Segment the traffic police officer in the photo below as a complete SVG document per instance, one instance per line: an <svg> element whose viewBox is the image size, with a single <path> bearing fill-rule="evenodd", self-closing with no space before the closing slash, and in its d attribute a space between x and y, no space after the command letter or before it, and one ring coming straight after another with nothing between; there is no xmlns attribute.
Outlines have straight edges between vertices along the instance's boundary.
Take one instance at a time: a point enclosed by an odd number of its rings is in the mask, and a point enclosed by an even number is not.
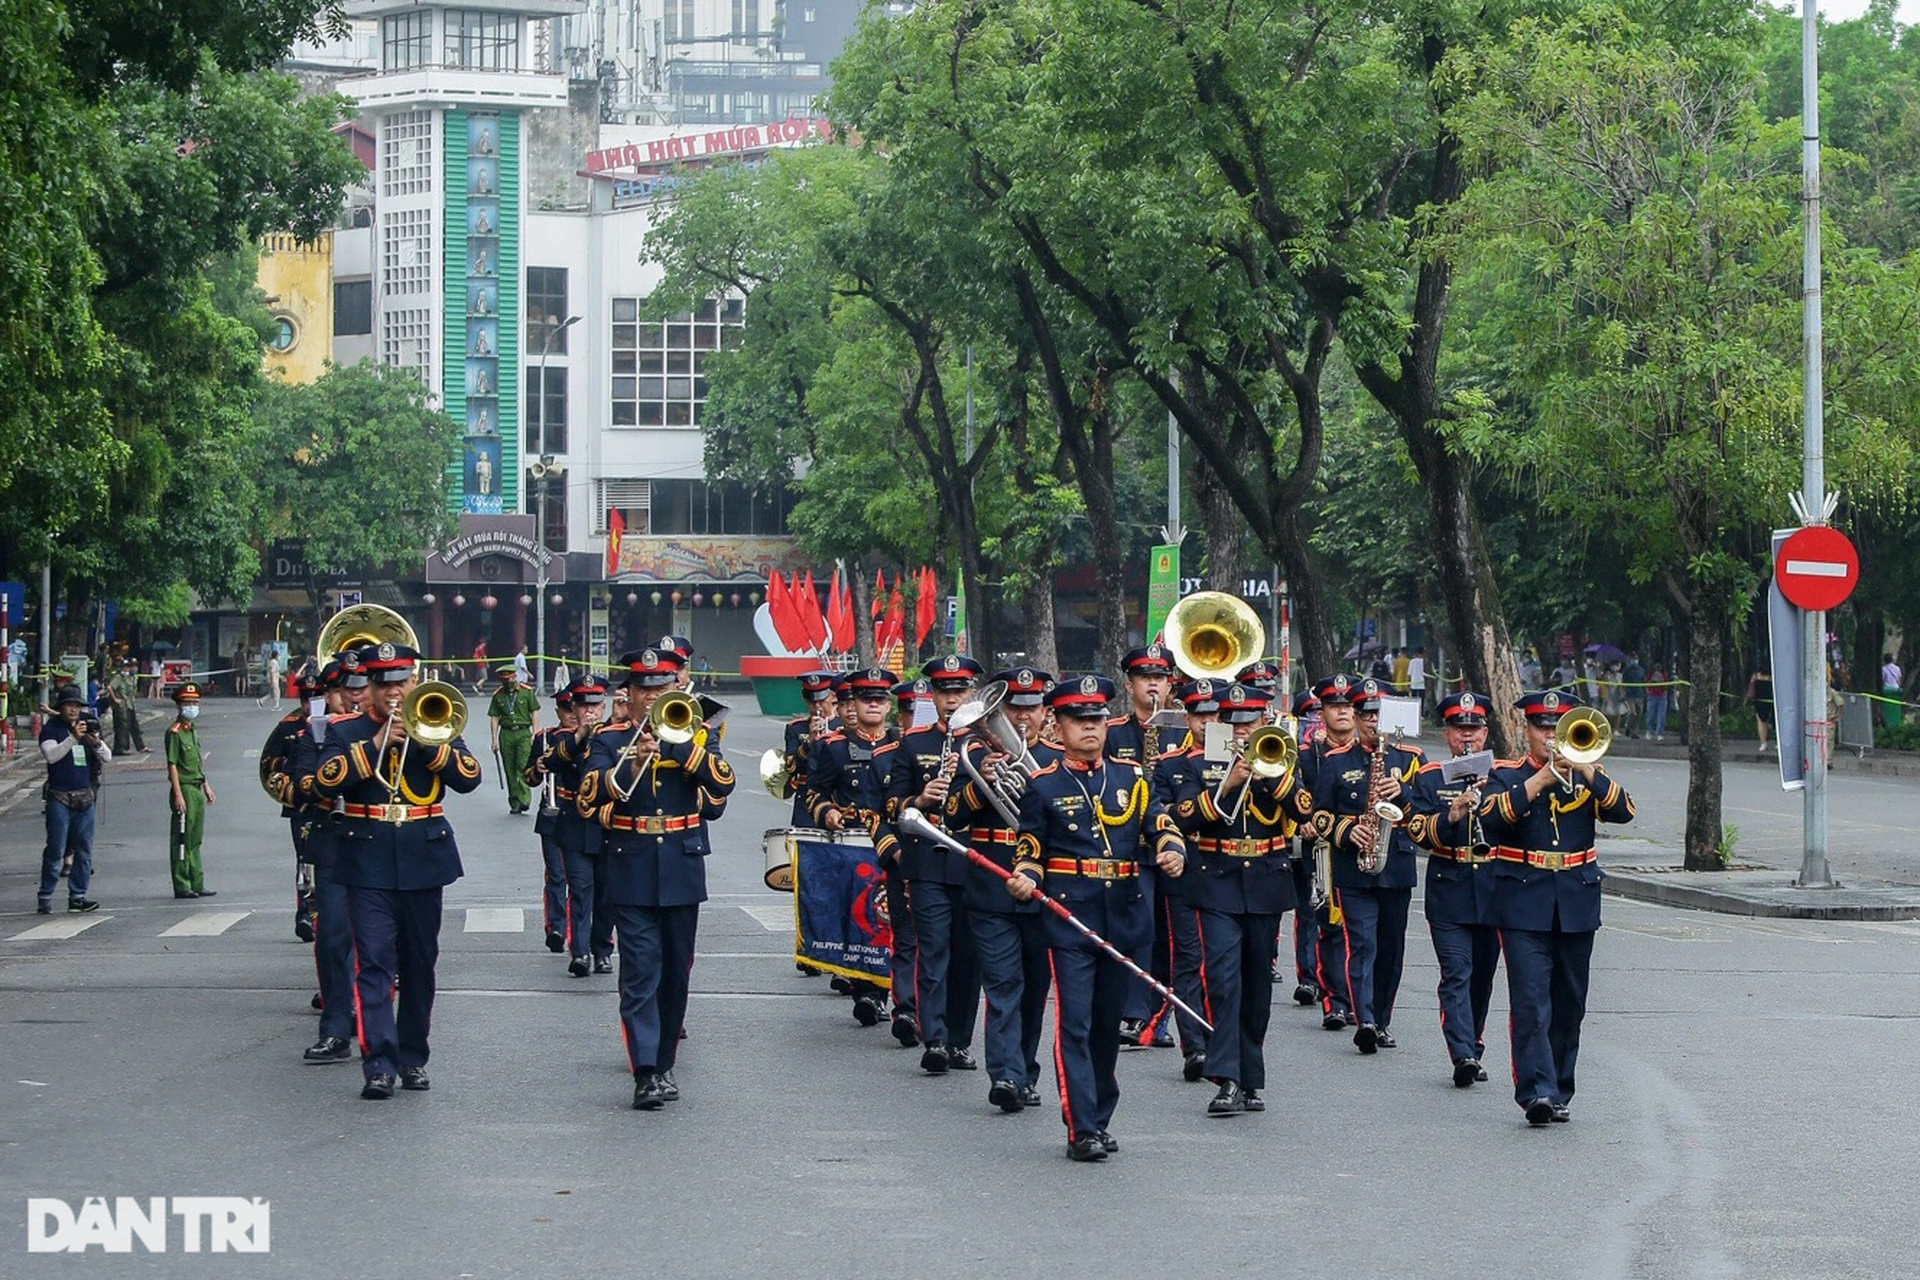
<svg viewBox="0 0 1920 1280"><path fill-rule="evenodd" d="M603 827L604 906L619 940L620 1019L635 1081L632 1107L652 1111L680 1097L673 1073L686 1008L697 933L699 904L707 899L705 860L712 848L706 825L722 815L736 776L703 726L682 742L665 741L653 732L647 715L660 695L676 684L686 662L676 651L650 649L623 655L632 725L605 728L594 734L576 798L578 811Z"/></svg>
<svg viewBox="0 0 1920 1280"><path fill-rule="evenodd" d="M1292 826L1311 817L1311 798L1293 768L1274 778L1256 778L1243 752L1236 752L1215 781L1209 769L1181 769L1171 809L1189 848L1190 864L1180 882L1182 897L1198 913L1205 1006L1214 1029L1204 1042L1203 1069L1220 1088L1207 1107L1211 1117L1265 1110L1259 1091L1265 1087L1264 1039L1271 1016L1273 969L1280 915L1298 905L1289 864ZM1234 682L1220 694L1219 711L1240 747L1267 718L1268 700L1259 690Z"/></svg>
<svg viewBox="0 0 1920 1280"><path fill-rule="evenodd" d="M1480 797L1474 780L1445 781L1442 762L1432 761L1423 766L1412 784L1408 823L1409 838L1429 852L1424 904L1438 964L1441 1028L1453 1067L1453 1083L1461 1089L1488 1078L1484 1068L1484 1031L1499 954L1499 933L1488 923L1492 882L1490 851L1482 839L1476 811ZM1437 710L1450 756L1457 758L1483 750L1487 736L1487 699L1481 694L1463 690L1441 700Z"/></svg>
<svg viewBox="0 0 1920 1280"><path fill-rule="evenodd" d="M833 714L833 685L836 673L826 670L804 672L797 678L808 713L787 720L784 731L783 754L785 767L793 786L791 826L806 827L812 821L807 809L805 783L808 773L808 759L811 748L836 727Z"/></svg>
<svg viewBox="0 0 1920 1280"><path fill-rule="evenodd" d="M1553 750L1559 717L1580 702L1574 695L1550 690L1525 694L1515 705L1526 721L1527 757L1497 766L1487 782L1481 808L1482 825L1494 853L1490 921L1499 931L1508 975L1515 1096L1531 1126L1569 1120L1595 931L1600 927L1602 874L1594 845L1597 822L1631 822L1635 809L1627 792L1594 764L1573 765Z"/></svg>
<svg viewBox="0 0 1920 1280"><path fill-rule="evenodd" d="M1217 720L1228 684L1202 678L1178 687L1173 694L1184 707L1187 723L1185 735L1155 760L1150 773L1155 800L1172 813L1178 796L1191 789L1214 788L1229 769L1227 760L1207 760L1204 749L1205 728ZM1196 905L1170 890L1154 894L1156 963L1163 950L1162 939L1172 940L1164 949L1170 973L1168 984L1191 1008L1202 1008L1206 997L1202 982L1202 947ZM1205 1075L1207 1032L1185 1012L1175 1013L1183 1062L1183 1078L1194 1083ZM1151 1023L1159 1023L1174 1006L1165 1001L1154 1014ZM1149 1025L1150 1039L1158 1026Z"/></svg>
<svg viewBox="0 0 1920 1280"><path fill-rule="evenodd" d="M558 742L551 761L560 813L554 829L565 869L566 899L563 947L569 956L568 973L575 978L613 972L614 927L604 905L605 873L602 826L581 812L577 804L578 790L596 732L603 728L600 716L609 699L607 684L597 675L576 677L566 688L575 711L574 728ZM614 719L605 728L631 731L633 717L616 711Z"/></svg>
<svg viewBox="0 0 1920 1280"><path fill-rule="evenodd" d="M1357 859L1377 835L1378 820L1371 809L1377 800L1404 805L1402 791L1423 763L1417 749L1390 746L1379 739L1377 726L1384 685L1370 677L1320 695L1324 706L1344 691L1351 699L1358 731L1349 745L1328 748L1320 757L1312 796L1316 833L1330 842L1333 852L1333 900L1344 921L1336 931L1323 924L1321 952L1323 983L1329 1003L1326 1025L1337 1029L1349 1012L1357 1022L1354 1043L1363 1055L1395 1043L1384 1027L1394 996L1404 955L1404 934L1412 888L1418 881L1416 856L1403 824L1391 827L1389 848L1378 871L1361 872ZM1380 758L1383 787L1377 796L1369 793L1376 753Z"/></svg>
<svg viewBox="0 0 1920 1280"><path fill-rule="evenodd" d="M550 952L561 953L566 946L567 888L564 850L558 834L563 805L569 808L574 787L570 785L563 799L555 768L563 763L555 758L560 741L572 738L578 721L570 684L553 695L557 724L535 735L533 753L526 771L529 787L542 794L533 828L540 843L543 870L542 915L545 943ZM577 784L577 774L568 780Z"/></svg>
<svg viewBox="0 0 1920 1280"><path fill-rule="evenodd" d="M965 887L970 877L966 858L937 844L908 836L896 836L918 945L914 976L919 1032L924 1046L920 1066L928 1074L978 1069L970 1051L979 1002L979 985L972 930L967 913ZM949 717L967 698L983 671L980 662L963 655L952 654L927 661L922 674L930 682L935 721L903 733L888 785L886 817L890 825L907 809L917 810L936 826L942 823L947 797L958 762L955 733L948 726Z"/></svg>
<svg viewBox="0 0 1920 1280"><path fill-rule="evenodd" d="M1040 1105L1038 1047L1050 980L1048 952L1037 903L1013 901L1006 889L1005 878L969 864L965 898L986 1005L985 1054L990 1103L1009 1113ZM982 791L973 774L993 781L1001 770L1014 768L1011 759L978 734L969 733L956 743L972 771L956 777L946 801L946 828L1008 873L1012 870L1018 831ZM1045 717L1042 697L1053 682L1051 674L1030 667L997 672L992 680L1005 683L1004 714L1037 764L1044 766L1060 758L1058 750L1041 742L1040 729Z"/></svg>
<svg viewBox="0 0 1920 1280"><path fill-rule="evenodd" d="M313 868L315 914L313 944L320 1016L318 1040L302 1054L304 1062L317 1065L350 1061L351 1041L357 1030L354 996L353 942L345 886L339 881L336 869L341 799L325 800L315 786L321 746L337 722L364 715L355 704L363 700L368 684L357 655L351 650L328 662L318 675L317 686L324 697L326 714L315 718L291 742L287 764L297 801L308 819L303 843Z"/></svg>
<svg viewBox="0 0 1920 1280"><path fill-rule="evenodd" d="M918 1043L913 994L914 926L900 869L897 844L882 828L889 777L897 756L900 732L887 724L890 692L898 677L886 668L875 667L844 674L835 686L846 691L842 727L815 743L809 754L809 769L803 794L812 825L833 833L852 828L865 831L873 839L885 880L893 948L890 960L893 1007L892 1034L906 1048ZM876 983L852 979L848 984L855 1019L863 1026L875 1026L885 1014L886 992Z"/></svg>
<svg viewBox="0 0 1920 1280"><path fill-rule="evenodd" d="M366 714L330 720L314 778L314 791L322 797L343 799L334 874L345 889L353 939L365 1083L360 1096L373 1101L393 1097L396 1067L402 1089L421 1092L431 1087L426 1071L444 888L464 874L454 836L441 804L445 791L471 792L480 784L481 767L458 736L439 746L413 745L401 715L402 704L417 682L418 651L389 641L362 651L362 663L375 687ZM402 986L395 1017L395 980Z"/></svg>
<svg viewBox="0 0 1920 1280"><path fill-rule="evenodd" d="M1139 955L1153 926L1139 867L1151 857L1166 876L1178 878L1185 866L1185 848L1173 821L1152 795L1140 765L1104 756L1112 682L1097 675L1063 678L1046 696L1063 738L1064 759L1039 770L1021 798L1015 876L1008 881L1008 892L1024 902L1040 887L1123 954ZM1078 1161L1100 1161L1119 1147L1108 1129L1120 1095L1116 1073L1121 1006L1131 974L1063 920L1045 915L1056 1000L1055 1062L1070 1157Z"/></svg>
<svg viewBox="0 0 1920 1280"><path fill-rule="evenodd" d="M205 889L201 850L206 806L214 802L214 791L204 772L200 745L194 723L199 713L200 686L190 681L179 686L173 695L179 713L169 729L165 741L165 757L170 782L172 822L169 835L170 865L175 899L215 896L216 891Z"/></svg>
<svg viewBox="0 0 1920 1280"><path fill-rule="evenodd" d="M505 776L511 814L527 813L531 804L531 792L524 775L532 752L533 733L538 728L538 697L534 691L520 684L515 663L508 661L497 665L495 673L501 685L489 702L488 714L492 727L492 748L498 755Z"/></svg>

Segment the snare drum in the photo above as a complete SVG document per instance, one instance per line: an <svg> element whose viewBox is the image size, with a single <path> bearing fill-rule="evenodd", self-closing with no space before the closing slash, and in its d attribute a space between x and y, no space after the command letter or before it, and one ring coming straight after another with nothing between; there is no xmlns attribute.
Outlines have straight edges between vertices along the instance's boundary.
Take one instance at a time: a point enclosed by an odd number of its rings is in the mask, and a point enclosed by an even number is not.
<svg viewBox="0 0 1920 1280"><path fill-rule="evenodd" d="M789 827L765 830L763 837L765 868L763 880L767 887L775 891L792 893L794 889L793 864L796 837L823 840L828 839L828 833L819 830Z"/></svg>

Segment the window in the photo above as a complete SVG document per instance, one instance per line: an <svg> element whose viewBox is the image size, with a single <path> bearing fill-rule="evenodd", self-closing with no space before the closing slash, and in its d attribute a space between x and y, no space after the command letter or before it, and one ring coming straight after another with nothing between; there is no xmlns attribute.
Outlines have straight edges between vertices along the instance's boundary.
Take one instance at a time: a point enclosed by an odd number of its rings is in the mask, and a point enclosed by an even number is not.
<svg viewBox="0 0 1920 1280"><path fill-rule="evenodd" d="M529 364L525 377L525 452L530 457L567 453L568 368L549 365L545 370L545 444L541 442L540 418L541 412L540 386L542 371L538 364Z"/></svg>
<svg viewBox="0 0 1920 1280"><path fill-rule="evenodd" d="M382 21L383 48L382 69L389 71L400 70L427 65L430 60L429 12L417 11L385 16Z"/></svg>
<svg viewBox="0 0 1920 1280"><path fill-rule="evenodd" d="M432 135L433 120L430 112L409 112L386 116L381 121L378 145L382 178L382 194L390 196L427 193L432 190L433 158Z"/></svg>
<svg viewBox="0 0 1920 1280"><path fill-rule="evenodd" d="M530 471L526 475L524 492L528 497L529 505L537 519L540 514L541 485L547 486L545 497L544 545L552 552L563 553L567 550L567 494L565 478L542 477L537 479Z"/></svg>
<svg viewBox="0 0 1920 1280"><path fill-rule="evenodd" d="M737 345L744 322L744 299L736 297L703 302L694 312L674 314L663 323L640 321L641 299L617 298L612 299L610 425L617 427L696 427L701 424L707 392L705 362L710 351Z"/></svg>
<svg viewBox="0 0 1920 1280"><path fill-rule="evenodd" d="M373 332L372 321L372 280L336 281L333 286L334 332L336 336L369 335Z"/></svg>
<svg viewBox="0 0 1920 1280"><path fill-rule="evenodd" d="M601 479L596 481L595 522L593 531L596 535L606 533L608 528L607 512L614 509L622 510L627 535L644 536L651 532L651 498L652 482L642 479Z"/></svg>
<svg viewBox="0 0 1920 1280"><path fill-rule="evenodd" d="M528 266L526 273L526 306L527 352L535 355L547 349L548 337L552 338L551 352L564 355L567 351L567 332L562 326L568 314L568 272L566 268L536 267Z"/></svg>
<svg viewBox="0 0 1920 1280"><path fill-rule="evenodd" d="M283 353L292 349L298 338L297 328L293 320L286 316L276 316L274 331L269 341L273 350Z"/></svg>
<svg viewBox="0 0 1920 1280"><path fill-rule="evenodd" d="M739 42L748 43L748 38L755 35L759 28L759 0L732 0L733 34Z"/></svg>
<svg viewBox="0 0 1920 1280"><path fill-rule="evenodd" d="M413 369L424 383L428 383L433 349L432 336L432 311L427 308L388 310L383 317L382 334L382 359L387 365Z"/></svg>
<svg viewBox="0 0 1920 1280"><path fill-rule="evenodd" d="M658 535L750 536L775 536L788 534L787 517L791 509L791 497L783 489L762 494L734 481L651 480L651 531Z"/></svg>
<svg viewBox="0 0 1920 1280"><path fill-rule="evenodd" d="M434 287L432 266L431 225L432 214L429 209L389 211L382 214L380 231L382 268L382 296L431 292Z"/></svg>
<svg viewBox="0 0 1920 1280"><path fill-rule="evenodd" d="M696 36L693 0L664 0L665 40L670 41L693 41Z"/></svg>
<svg viewBox="0 0 1920 1280"><path fill-rule="evenodd" d="M444 10L445 44L445 62L446 66L469 69L510 71L519 69L519 15L455 9Z"/></svg>

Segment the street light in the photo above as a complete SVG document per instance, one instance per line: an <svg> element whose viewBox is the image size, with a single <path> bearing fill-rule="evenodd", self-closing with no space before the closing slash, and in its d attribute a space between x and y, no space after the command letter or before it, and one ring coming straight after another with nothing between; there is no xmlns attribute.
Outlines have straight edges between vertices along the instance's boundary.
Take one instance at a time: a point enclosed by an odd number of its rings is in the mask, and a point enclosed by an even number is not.
<svg viewBox="0 0 1920 1280"><path fill-rule="evenodd" d="M549 330L543 343L539 366L539 384L537 400L538 462L529 470L537 485L537 543L542 552L537 567L536 618L536 685L540 690L546 687L545 669L547 590L546 558L548 554L546 512L548 480L565 475L565 467L557 464L549 448L546 426L547 380L547 362L556 342L566 330L583 319L578 315L572 315Z"/></svg>

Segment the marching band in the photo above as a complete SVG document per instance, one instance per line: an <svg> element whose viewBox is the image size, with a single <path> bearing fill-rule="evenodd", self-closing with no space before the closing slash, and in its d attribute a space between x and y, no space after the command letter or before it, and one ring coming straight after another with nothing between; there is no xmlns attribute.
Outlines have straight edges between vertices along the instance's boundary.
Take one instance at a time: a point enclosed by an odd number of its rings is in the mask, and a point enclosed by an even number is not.
<svg viewBox="0 0 1920 1280"><path fill-rule="evenodd" d="M792 827L767 832L768 886L796 893L796 961L802 972L830 974L862 1027L884 1023L930 1077L978 1069L973 1038L983 996L987 1103L1008 1114L1040 1107L1042 1027L1052 1000L1054 1081L1071 1159L1092 1162L1113 1154L1120 1049L1179 1042L1182 1078L1216 1087L1203 1113L1222 1118L1265 1110L1265 1040L1290 948L1295 999L1368 1056L1397 1045L1392 1025L1421 853L1427 859L1423 908L1439 968L1440 1036L1458 1089L1484 1081L1486 1021L1497 969L1507 970L1516 1101L1533 1127L1568 1121L1601 892L1595 824L1633 819L1631 797L1599 767L1612 731L1602 716L1555 690L1522 697L1527 756L1498 762L1485 749L1491 707L1483 694L1461 690L1437 708L1448 758L1431 760L1380 725L1388 690L1376 679L1336 673L1290 698L1255 615L1233 597L1204 592L1177 605L1161 641L1126 654L1121 689L1105 677L1013 668L992 674L960 653L933 658L909 681L882 667L799 676L804 707L761 761L761 782L791 807ZM368 1099L424 1088L442 888L462 873L441 796L477 787L481 768L460 737L466 706L452 686L417 684L412 632L396 616L367 605L330 623L307 692L325 696L329 715L286 717L262 754L262 782L291 822L321 990L322 1033L307 1062L346 1061L357 1022ZM585 675L556 695L559 724L534 737L513 798L538 794L544 938L577 978L618 967L620 1018L638 1111L671 1104L714 823L724 816L736 778L721 749L725 706L684 692L690 644L671 636L619 660L620 690ZM351 690L372 681L364 710Z"/></svg>

